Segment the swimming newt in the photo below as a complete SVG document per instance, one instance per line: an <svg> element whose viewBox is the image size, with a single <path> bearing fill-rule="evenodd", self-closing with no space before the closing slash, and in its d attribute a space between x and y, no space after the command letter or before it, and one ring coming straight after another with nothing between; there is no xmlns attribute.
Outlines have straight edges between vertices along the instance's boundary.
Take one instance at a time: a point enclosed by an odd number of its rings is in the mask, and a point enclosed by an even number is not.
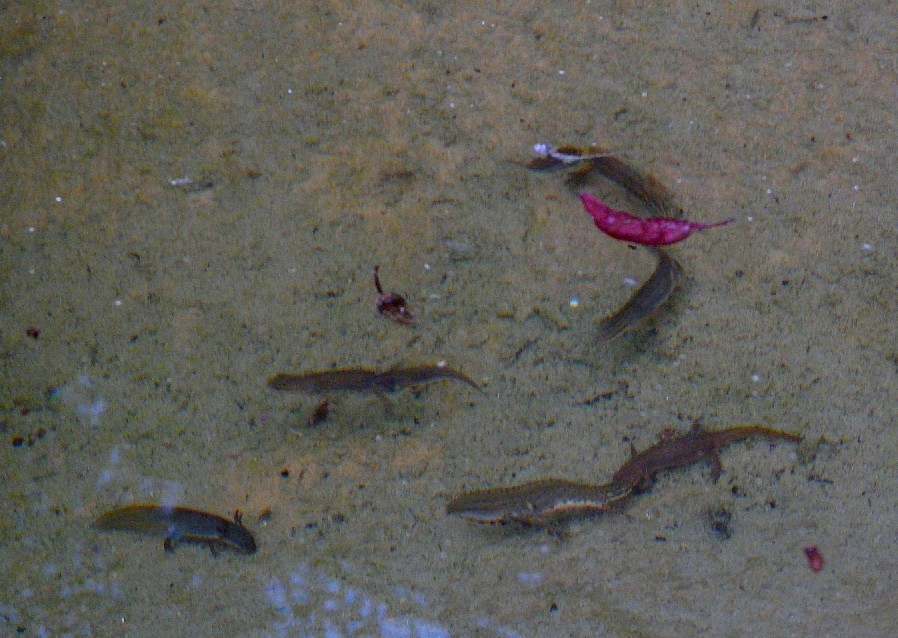
<svg viewBox="0 0 898 638"><path fill-rule="evenodd" d="M610 341L625 331L637 325L650 316L666 301L678 283L683 271L681 265L663 249L651 248L657 257L656 267L650 276L624 304L611 315L602 320L599 326L598 339L601 343Z"/></svg>
<svg viewBox="0 0 898 638"><path fill-rule="evenodd" d="M712 479L716 481L722 470L718 451L723 447L737 441L752 437L761 437L773 440L800 441L801 436L756 425L742 425L715 431L706 430L696 425L685 435L663 437L658 443L638 453L631 444L632 456L614 473L612 482L632 486L635 492L642 492L650 488L655 475L660 471L685 466L707 457L712 463Z"/></svg>
<svg viewBox="0 0 898 638"><path fill-rule="evenodd" d="M576 184L584 181L590 173L594 172L619 185L649 208L663 216L677 218L682 217L683 211L676 205L672 193L659 180L618 157L613 153L595 146L582 148L566 145L556 148L548 144L543 143L533 146L536 157L523 164L529 169L539 171L558 168L571 168L566 177L569 184Z"/></svg>
<svg viewBox="0 0 898 638"><path fill-rule="evenodd" d="M570 517L608 511L612 506L630 496L634 489L633 485L617 483L599 485L580 483L564 479L550 478L507 487L492 488L462 493L451 499L447 505L447 513L460 515L472 522L484 524L503 524L511 521L534 526L546 526Z"/></svg>
<svg viewBox="0 0 898 638"><path fill-rule="evenodd" d="M665 217L679 218L683 216L683 211L675 202L672 194L668 188L653 176L614 156L603 156L589 159L582 168L574 171L568 176L569 183L575 183L591 171L595 171L607 179L619 185L653 211Z"/></svg>
<svg viewBox="0 0 898 638"><path fill-rule="evenodd" d="M251 554L256 551L255 539L247 528L243 525L239 512L235 513L232 521L217 515L194 509L181 507L169 507L152 504L135 504L106 512L95 521L94 526L102 530L122 530L148 534L161 535L165 538L163 545L166 551L173 551L177 543L182 541L208 544L213 549L220 546L230 548L240 553Z"/></svg>
<svg viewBox="0 0 898 638"><path fill-rule="evenodd" d="M536 157L522 164L527 168L538 171L549 170L564 167L575 167L582 163L598 158L613 155L613 152L602 149L594 145L584 149L568 145L564 145L556 148L547 143L537 143L533 148Z"/></svg>
<svg viewBox="0 0 898 638"><path fill-rule="evenodd" d="M401 388L433 381L450 380L462 382L482 392L478 385L467 376L446 366L432 366L426 365L407 368L395 368L380 372L364 368L348 368L300 373L279 373L268 379L268 386L272 389L280 391L300 391L310 393L323 393L342 390L361 392L378 392L391 393Z"/></svg>

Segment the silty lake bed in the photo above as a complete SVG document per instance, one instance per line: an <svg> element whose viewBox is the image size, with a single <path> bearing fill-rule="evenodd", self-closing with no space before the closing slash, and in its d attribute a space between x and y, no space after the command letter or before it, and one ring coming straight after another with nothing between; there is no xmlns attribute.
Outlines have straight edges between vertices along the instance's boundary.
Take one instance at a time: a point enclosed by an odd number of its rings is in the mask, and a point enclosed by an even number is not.
<svg viewBox="0 0 898 638"><path fill-rule="evenodd" d="M7 3L0 11L0 259L1 535L0 632L18 635L473 636L889 635L895 632L898 361L895 58L898 11L889 3L670 3L638 11L626 3L227 3ZM596 340L597 326L651 274L656 259L598 232L562 173L523 169L535 143L601 145L670 187L689 220L737 219L669 248L684 270L679 287L650 322L605 344ZM553 477L600 483L669 427L684 434L696 421L709 429L752 422L803 435L803 444L738 443L722 450L723 475L714 483L706 462L660 474L653 488L616 512L570 523L553 534L511 526L479 526L445 514L445 503L458 492ZM259 549L248 556L183 544L166 554L162 538L96 530L99 514L132 503L162 503L206 510L229 519L239 509ZM444 361L481 387L441 382L390 393L278 394L265 386L272 374L348 367L432 366ZM378 314L372 272L378 264L384 289L404 296L417 322L405 327ZM598 178L580 187L618 209L643 212L620 188ZM324 397L331 402L327 420L311 429L306 422ZM804 549L814 544L825 559L820 572L812 572Z"/></svg>

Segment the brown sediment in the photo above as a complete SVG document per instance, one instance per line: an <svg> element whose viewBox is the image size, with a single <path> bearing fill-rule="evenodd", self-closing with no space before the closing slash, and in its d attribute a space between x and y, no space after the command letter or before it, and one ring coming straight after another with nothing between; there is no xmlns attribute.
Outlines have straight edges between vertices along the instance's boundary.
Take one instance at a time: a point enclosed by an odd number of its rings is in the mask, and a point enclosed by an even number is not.
<svg viewBox="0 0 898 638"><path fill-rule="evenodd" d="M681 467L708 457L712 464L712 478L716 481L721 471L721 466L718 451L723 447L731 443L752 437L761 437L773 440L800 441L801 436L757 425L741 425L711 432L696 425L685 435L662 438L658 443L637 454L634 448L631 458L618 469L613 476L613 482L630 485L637 491L644 491L650 487L654 477L659 471Z"/></svg>
<svg viewBox="0 0 898 638"><path fill-rule="evenodd" d="M460 515L470 521L483 524L496 524L514 522L538 526L548 525L570 517L586 515L608 511L613 505L627 498L633 492L633 487L625 484L607 484L601 485L580 483L563 479L551 478L507 487L493 488L462 493L454 497L447 505L447 513Z"/></svg>
<svg viewBox="0 0 898 638"><path fill-rule="evenodd" d="M170 507L151 504L135 504L106 512L95 521L94 526L102 530L121 530L163 536L166 551L172 551L178 542L204 543L212 547L226 547L245 554L253 554L256 550L256 544L253 536L242 523L240 514L236 512L232 521L217 515L194 509L181 507Z"/></svg>
<svg viewBox="0 0 898 638"><path fill-rule="evenodd" d="M280 373L270 377L267 383L271 389L290 392L325 393L331 391L382 392L390 393L404 387L442 380L452 380L462 382L480 391L479 386L467 376L446 366L434 366L427 365L405 368L397 368L380 372L364 368L347 368L325 371L317 371L302 373Z"/></svg>
<svg viewBox="0 0 898 638"><path fill-rule="evenodd" d="M682 274L682 266L666 251L659 248L651 248L657 257L657 264L652 274L620 308L600 323L597 337L600 342L607 342L639 324L654 313L668 298L676 286Z"/></svg>

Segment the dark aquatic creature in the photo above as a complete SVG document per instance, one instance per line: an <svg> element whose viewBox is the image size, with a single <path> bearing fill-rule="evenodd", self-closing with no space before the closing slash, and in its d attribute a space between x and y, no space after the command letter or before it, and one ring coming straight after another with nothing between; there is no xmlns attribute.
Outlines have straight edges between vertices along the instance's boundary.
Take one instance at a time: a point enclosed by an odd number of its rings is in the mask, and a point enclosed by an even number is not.
<svg viewBox="0 0 898 638"><path fill-rule="evenodd" d="M269 378L268 385L272 390L321 394L335 391L344 391L390 393L405 387L443 380L452 380L464 383L480 391L479 386L467 376L446 366L434 366L427 365L404 368L394 368L381 372L364 368L344 368L332 370L300 373L280 373Z"/></svg>
<svg viewBox="0 0 898 638"><path fill-rule="evenodd" d="M233 521L217 515L190 508L161 506L153 504L135 504L106 512L95 521L94 526L102 530L121 530L163 536L165 551L173 551L178 542L207 543L211 548L224 547L232 549L240 553L251 554L256 551L256 544L253 536L243 524L239 512L235 512Z"/></svg>
<svg viewBox="0 0 898 638"><path fill-rule="evenodd" d="M633 447L631 458L618 469L613 476L613 481L633 486L636 491L644 491L650 488L655 475L660 471L685 466L705 458L711 459L712 467L711 477L716 481L722 471L718 452L721 448L734 442L753 437L758 437L798 442L802 438L798 435L757 425L741 425L714 431L695 426L686 434L679 436L663 436L659 442L638 453Z"/></svg>
<svg viewBox="0 0 898 638"><path fill-rule="evenodd" d="M550 525L570 517L606 512L615 504L626 499L633 491L633 487L626 484L613 484L595 485L555 478L534 481L507 487L492 488L462 493L454 497L447 505L447 513L459 515L472 522L484 524L503 524L512 521L528 525L541 526Z"/></svg>
<svg viewBox="0 0 898 638"><path fill-rule="evenodd" d="M602 320L599 326L598 339L601 343L610 341L625 331L638 325L653 314L667 299L675 288L682 274L682 266L664 250L657 248L651 250L657 255L657 265L652 274L622 306L611 315Z"/></svg>

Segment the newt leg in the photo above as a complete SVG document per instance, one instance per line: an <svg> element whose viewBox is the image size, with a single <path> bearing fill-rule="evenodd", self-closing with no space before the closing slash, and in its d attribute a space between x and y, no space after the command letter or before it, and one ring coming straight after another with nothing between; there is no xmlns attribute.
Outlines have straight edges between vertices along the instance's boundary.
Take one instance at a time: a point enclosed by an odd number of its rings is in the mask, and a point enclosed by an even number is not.
<svg viewBox="0 0 898 638"><path fill-rule="evenodd" d="M644 474L636 485L634 485L634 491L637 493L644 493L648 491L652 488L654 483L654 479L648 475Z"/></svg>
<svg viewBox="0 0 898 638"><path fill-rule="evenodd" d="M570 533L564 529L563 529L561 525L551 525L547 527L546 532L549 537L554 539L559 542L563 542L570 537Z"/></svg>
<svg viewBox="0 0 898 638"><path fill-rule="evenodd" d="M712 481L716 483L722 471L722 467L719 455L717 449L712 449L709 453L711 458L711 462L712 466L711 471L711 475Z"/></svg>

